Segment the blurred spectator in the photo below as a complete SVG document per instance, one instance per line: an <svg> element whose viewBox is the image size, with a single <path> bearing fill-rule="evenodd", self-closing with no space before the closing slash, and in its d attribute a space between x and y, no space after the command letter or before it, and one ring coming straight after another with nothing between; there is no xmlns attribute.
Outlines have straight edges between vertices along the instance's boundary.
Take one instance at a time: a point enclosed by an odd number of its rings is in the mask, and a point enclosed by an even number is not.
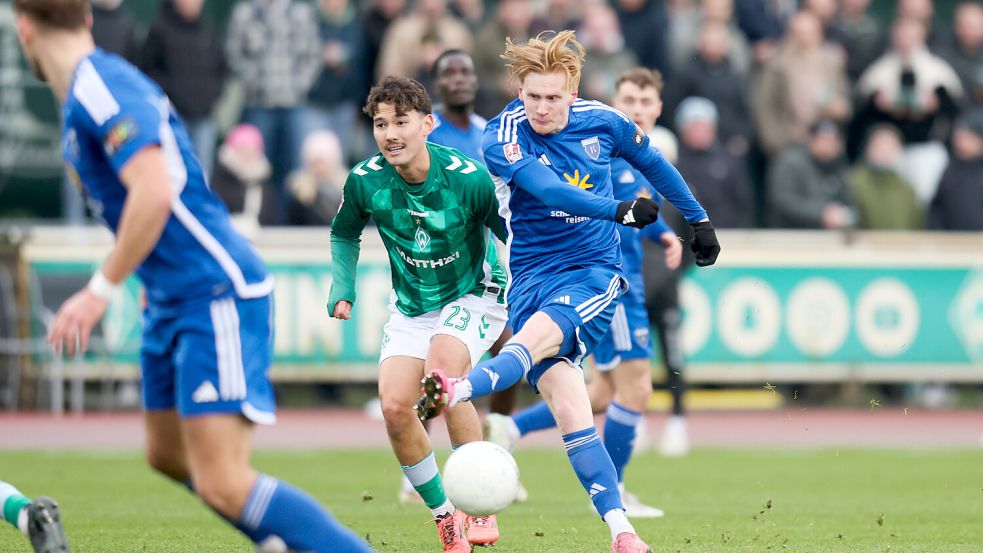
<svg viewBox="0 0 983 553"><path fill-rule="evenodd" d="M977 2L963 2L955 9L953 35L947 43L940 48L940 54L953 68L959 76L965 92L971 103L978 105L983 104L983 5Z"/></svg>
<svg viewBox="0 0 983 553"><path fill-rule="evenodd" d="M358 92L359 102L367 95L369 87L376 81L376 70L383 42L388 29L395 20L403 14L407 0L375 0L365 14L361 24L363 37L363 56L359 61L359 65L362 72L359 82L362 88ZM372 148L377 148L373 140L369 139L372 144Z"/></svg>
<svg viewBox="0 0 983 553"><path fill-rule="evenodd" d="M930 228L953 231L983 231L983 108L975 107L957 120L952 139L953 156L942 178L930 209Z"/></svg>
<svg viewBox="0 0 983 553"><path fill-rule="evenodd" d="M738 24L750 43L754 62L758 64L765 64L776 52L780 41L785 32L786 24L797 8L797 0L740 0L736 6L736 14Z"/></svg>
<svg viewBox="0 0 983 553"><path fill-rule="evenodd" d="M474 63L470 55L460 50L448 50L441 55L434 64L434 77L435 87L440 104L434 108L435 127L428 137L430 142L454 148L472 159L483 161L481 149L481 138L487 121L473 112L479 83L474 68Z"/></svg>
<svg viewBox="0 0 983 553"><path fill-rule="evenodd" d="M304 166L290 174L287 185L290 196L290 202L288 206L288 221L290 225L319 226L330 225L339 208L348 171L343 162L343 151L337 135L328 129L310 133L304 141L302 153Z"/></svg>
<svg viewBox="0 0 983 553"><path fill-rule="evenodd" d="M860 228L871 230L922 230L925 226L925 214L910 184L902 178L897 169L903 150L902 136L896 128L886 124L880 124L870 129L862 161L858 163L851 175L851 185L858 212Z"/></svg>
<svg viewBox="0 0 983 553"><path fill-rule="evenodd" d="M714 21L707 21L700 30L697 53L672 80L667 91L667 102L671 110L689 96L697 96L712 100L718 111L717 134L730 152L737 156L745 155L753 138L753 126L748 114L747 85L745 77L733 67L729 54L728 31L724 24Z"/></svg>
<svg viewBox="0 0 983 553"><path fill-rule="evenodd" d="M319 29L321 52L321 69L307 97L310 110L305 135L315 130L330 129L343 140L342 151L351 152L354 147L352 128L356 120L362 87L358 80L362 76L357 68L358 54L361 48L361 34L356 8L349 0L318 0L320 14Z"/></svg>
<svg viewBox="0 0 983 553"><path fill-rule="evenodd" d="M260 227L279 223L278 215L277 194L270 184L271 166L264 154L264 142L262 134L254 125L240 124L232 129L219 149L216 166L210 184L215 193L221 198L229 209L234 227L249 239L255 238Z"/></svg>
<svg viewBox="0 0 983 553"><path fill-rule="evenodd" d="M217 139L217 130L212 111L223 90L227 70L223 50L211 25L201 15L204 0L165 0L149 30L147 38L140 53L140 68L159 84L183 119L196 149L205 175L211 175Z"/></svg>
<svg viewBox="0 0 983 553"><path fill-rule="evenodd" d="M847 72L851 81L856 81L862 73L884 50L886 46L886 40L880 23L867 12L871 0L842 0L839 16L834 25L845 49L847 58Z"/></svg>
<svg viewBox="0 0 983 553"><path fill-rule="evenodd" d="M582 24L582 6L588 3L575 0L546 0L542 15L535 17L531 25L530 33L534 36L544 31L553 31L557 32L567 29L576 29Z"/></svg>
<svg viewBox="0 0 983 553"><path fill-rule="evenodd" d="M946 154L941 142L946 133L944 122L954 117L958 110L955 102L962 97L962 88L958 76L949 64L926 49L924 26L916 20L902 19L895 22L891 31L892 48L865 71L857 87L863 103L854 124L853 134L861 136L867 127L878 122L892 123L900 130L905 140L906 150L901 162L901 173L914 187L922 202L926 204L933 195L946 161Z"/></svg>
<svg viewBox="0 0 983 553"><path fill-rule="evenodd" d="M698 55L703 41L702 30L710 26L721 26L723 30L724 51L732 70L743 76L747 74L750 68L750 52L747 40L736 24L733 17L734 0L702 0L699 11L682 22L678 17L672 21L674 26L683 23L685 28L684 32L678 32L674 29L671 35L673 37L671 46L673 77L670 82L674 81L678 73L686 70Z"/></svg>
<svg viewBox="0 0 983 553"><path fill-rule="evenodd" d="M377 79L387 76L402 76L416 78L428 84L430 72L435 60L444 50L451 49L471 50L471 33L463 21L448 12L446 0L418 0L414 11L395 20L387 31L383 42L377 69Z"/></svg>
<svg viewBox="0 0 983 553"><path fill-rule="evenodd" d="M137 63L139 52L139 45L136 20L130 11L122 4L123 0L91 0L92 22L92 32L94 40L97 46L105 50L120 55L132 63Z"/></svg>
<svg viewBox="0 0 983 553"><path fill-rule="evenodd" d="M477 112L487 117L496 114L510 101L515 97L513 86L509 81L509 73L500 56L504 50L506 36L517 42L527 41L530 36L529 30L534 14L531 4L528 0L501 0L496 9L495 17L485 25L476 38L473 58L479 80L482 84L478 97Z"/></svg>
<svg viewBox="0 0 983 553"><path fill-rule="evenodd" d="M764 67L754 94L754 111L763 148L770 156L793 144L806 142L809 126L822 117L844 122L851 113L848 85L841 57L825 46L819 20L811 12L802 11L795 14L790 21L786 39L778 52Z"/></svg>
<svg viewBox="0 0 983 553"><path fill-rule="evenodd" d="M243 120L257 127L262 134L266 145L266 154L273 168L273 182L279 194L282 206L286 197L283 184L287 174L300 165L300 152L306 130L304 102L321 66L321 53L319 45L316 13L310 4L297 0L241 0L233 10L229 25L226 49L229 66L242 83L246 94Z"/></svg>
<svg viewBox="0 0 983 553"><path fill-rule="evenodd" d="M938 46L937 42L945 36L945 32L940 22L935 18L935 9L934 0L897 0L895 19L908 19L920 22L926 33L926 44L933 49Z"/></svg>
<svg viewBox="0 0 983 553"><path fill-rule="evenodd" d="M842 229L852 227L856 220L850 195L848 167L843 152L843 142L838 125L834 120L822 119L811 125L808 147L792 146L782 152L773 162L768 175L768 203L771 226L778 228L823 229Z"/></svg>
<svg viewBox="0 0 983 553"><path fill-rule="evenodd" d="M580 95L585 98L610 103L614 96L616 79L623 73L638 64L632 51L624 49L624 41L615 11L606 4L596 3L585 8L583 21L576 36L586 50L586 59L583 66L580 88Z"/></svg>
<svg viewBox="0 0 983 553"><path fill-rule="evenodd" d="M680 146L677 167L701 203L712 216L713 225L718 228L749 228L753 220L751 191L744 163L728 151L717 138L718 113L712 101L708 99L694 96L682 101L676 113L676 129L679 134Z"/></svg>
<svg viewBox="0 0 983 553"><path fill-rule="evenodd" d="M656 69L665 74L669 68L669 57L667 39L670 33L666 12L661 3L651 0L617 0L615 6L622 34L626 47L632 51L642 66L652 69Z"/></svg>
<svg viewBox="0 0 983 553"><path fill-rule="evenodd" d="M483 26L486 20L486 7L483 0L450 0L450 12L456 17L463 21L468 27L472 34L477 33L479 29Z"/></svg>

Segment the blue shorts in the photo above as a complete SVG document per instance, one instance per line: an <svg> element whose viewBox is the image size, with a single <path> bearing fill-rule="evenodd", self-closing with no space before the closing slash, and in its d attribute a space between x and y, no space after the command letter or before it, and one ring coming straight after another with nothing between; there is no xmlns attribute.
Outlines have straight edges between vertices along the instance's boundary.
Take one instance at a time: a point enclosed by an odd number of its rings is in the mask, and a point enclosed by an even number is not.
<svg viewBox="0 0 983 553"><path fill-rule="evenodd" d="M623 361L642 359L649 359L652 355L652 347L648 315L644 304L639 302L632 294L625 294L617 307L608 331L600 340L593 353L598 371L609 371Z"/></svg>
<svg viewBox="0 0 983 553"><path fill-rule="evenodd" d="M268 375L273 353L272 296L245 300L231 294L175 308L168 308L152 304L145 311L141 363L143 398L145 410L175 410L183 417L217 414L240 414L257 423L272 424L276 421L274 389Z"/></svg>
<svg viewBox="0 0 983 553"><path fill-rule="evenodd" d="M526 322L536 312L542 311L558 324L563 333L563 341L557 356L546 359L531 367L526 377L534 391L538 391L536 384L543 373L558 362L563 361L579 367L583 360L594 348L607 331L618 303L618 298L626 289L627 283L619 271L606 268L591 268L587 269L573 269L545 282L541 281L522 290L509 290L509 323L517 334Z"/></svg>

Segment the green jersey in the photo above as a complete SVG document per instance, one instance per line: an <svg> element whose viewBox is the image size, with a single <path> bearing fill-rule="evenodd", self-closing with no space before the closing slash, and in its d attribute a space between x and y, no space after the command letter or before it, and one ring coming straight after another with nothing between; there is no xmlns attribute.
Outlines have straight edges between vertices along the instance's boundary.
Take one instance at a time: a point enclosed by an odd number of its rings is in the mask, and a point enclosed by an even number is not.
<svg viewBox="0 0 983 553"><path fill-rule="evenodd" d="M485 169L453 148L427 143L431 164L424 183L409 184L378 154L358 164L349 175L344 188L342 205L332 223L331 244L333 281L327 308L332 314L337 301L355 301L355 270L361 233L370 217L374 220L389 256L397 309L407 316L416 316L438 309L467 294L480 296L487 294L504 304L505 274L498 262L496 250L485 227L490 228L501 239L504 235L494 185Z"/></svg>

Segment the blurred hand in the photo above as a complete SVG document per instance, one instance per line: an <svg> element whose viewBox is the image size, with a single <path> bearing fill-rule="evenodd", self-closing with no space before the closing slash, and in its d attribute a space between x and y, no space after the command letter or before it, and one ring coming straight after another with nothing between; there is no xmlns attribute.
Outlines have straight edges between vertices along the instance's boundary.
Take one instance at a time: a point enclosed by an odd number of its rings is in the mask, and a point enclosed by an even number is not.
<svg viewBox="0 0 983 553"><path fill-rule="evenodd" d="M343 320L350 320L351 316L352 303L343 300L336 303L333 313L333 317Z"/></svg>
<svg viewBox="0 0 983 553"><path fill-rule="evenodd" d="M54 348L57 354L64 352L69 355L76 354L76 343L81 352L87 351L92 330L105 313L109 305L108 301L97 296L86 287L67 299L56 314L51 328L46 339Z"/></svg>
<svg viewBox="0 0 983 553"><path fill-rule="evenodd" d="M664 248L665 261L666 267L670 270L675 270L680 266L682 258L682 245L680 239L672 232L664 232L659 236L659 240Z"/></svg>
<svg viewBox="0 0 983 553"><path fill-rule="evenodd" d="M837 202L831 202L824 207L822 214L822 220L823 228L833 230L844 228L850 223L851 215L850 210L845 206Z"/></svg>

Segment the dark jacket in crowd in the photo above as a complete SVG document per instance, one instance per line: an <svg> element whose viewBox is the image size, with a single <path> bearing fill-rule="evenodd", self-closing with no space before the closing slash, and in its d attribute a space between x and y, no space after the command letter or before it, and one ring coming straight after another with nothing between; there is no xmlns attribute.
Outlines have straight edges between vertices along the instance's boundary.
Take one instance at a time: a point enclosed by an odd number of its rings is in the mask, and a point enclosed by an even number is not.
<svg viewBox="0 0 983 553"><path fill-rule="evenodd" d="M113 9L107 9L96 6L91 7L93 21L92 28L92 34L96 45L105 50L120 55L132 63L136 63L139 55L139 47L136 36L136 20L129 10L121 5Z"/></svg>
<svg viewBox="0 0 983 553"><path fill-rule="evenodd" d="M651 69L656 69L665 74L669 72L668 20L662 3L647 0L639 11L626 11L620 5L616 5L621 31L625 41L625 46L633 52L641 65Z"/></svg>
<svg viewBox="0 0 983 553"><path fill-rule="evenodd" d="M752 197L748 176L743 162L734 156L718 141L707 150L699 151L680 145L679 156L676 166L692 189L697 198L706 210L716 228L749 228L753 226Z"/></svg>
<svg viewBox="0 0 983 553"><path fill-rule="evenodd" d="M825 208L830 202L837 202L849 207L854 205L850 194L848 168L844 159L828 163L819 163L812 156L807 148L799 146L793 146L781 152L773 163L768 175L767 185L769 215L772 227L780 228L823 229L822 215Z"/></svg>
<svg viewBox="0 0 983 553"><path fill-rule="evenodd" d="M742 137L750 144L754 134L753 125L749 116L749 108L747 96L747 84L744 77L737 73L729 61L721 63L711 63L697 55L679 72L668 82L665 99L667 115L672 115L681 102L691 96L707 98L713 102L718 112L717 132L723 142L727 142L736 136ZM671 122L671 117L666 117L665 122Z"/></svg>
<svg viewBox="0 0 983 553"><path fill-rule="evenodd" d="M332 68L324 64L308 95L308 99L312 104L325 108L330 108L347 101L360 102L362 98L360 94L363 86L360 80L363 75L358 65L361 61L362 42L361 27L355 7L350 5L341 21L330 21L322 15L319 25L319 36L322 49L330 44L337 45L342 57Z"/></svg>
<svg viewBox="0 0 983 553"><path fill-rule="evenodd" d="M161 86L179 113L188 120L195 120L209 116L215 103L221 95L227 71L223 49L210 23L201 18L190 22L177 13L170 0L166 0L151 27L140 54L140 67Z"/></svg>
<svg viewBox="0 0 983 553"><path fill-rule="evenodd" d="M963 160L953 157L943 175L930 208L929 226L933 229L953 231L983 231L983 158Z"/></svg>

